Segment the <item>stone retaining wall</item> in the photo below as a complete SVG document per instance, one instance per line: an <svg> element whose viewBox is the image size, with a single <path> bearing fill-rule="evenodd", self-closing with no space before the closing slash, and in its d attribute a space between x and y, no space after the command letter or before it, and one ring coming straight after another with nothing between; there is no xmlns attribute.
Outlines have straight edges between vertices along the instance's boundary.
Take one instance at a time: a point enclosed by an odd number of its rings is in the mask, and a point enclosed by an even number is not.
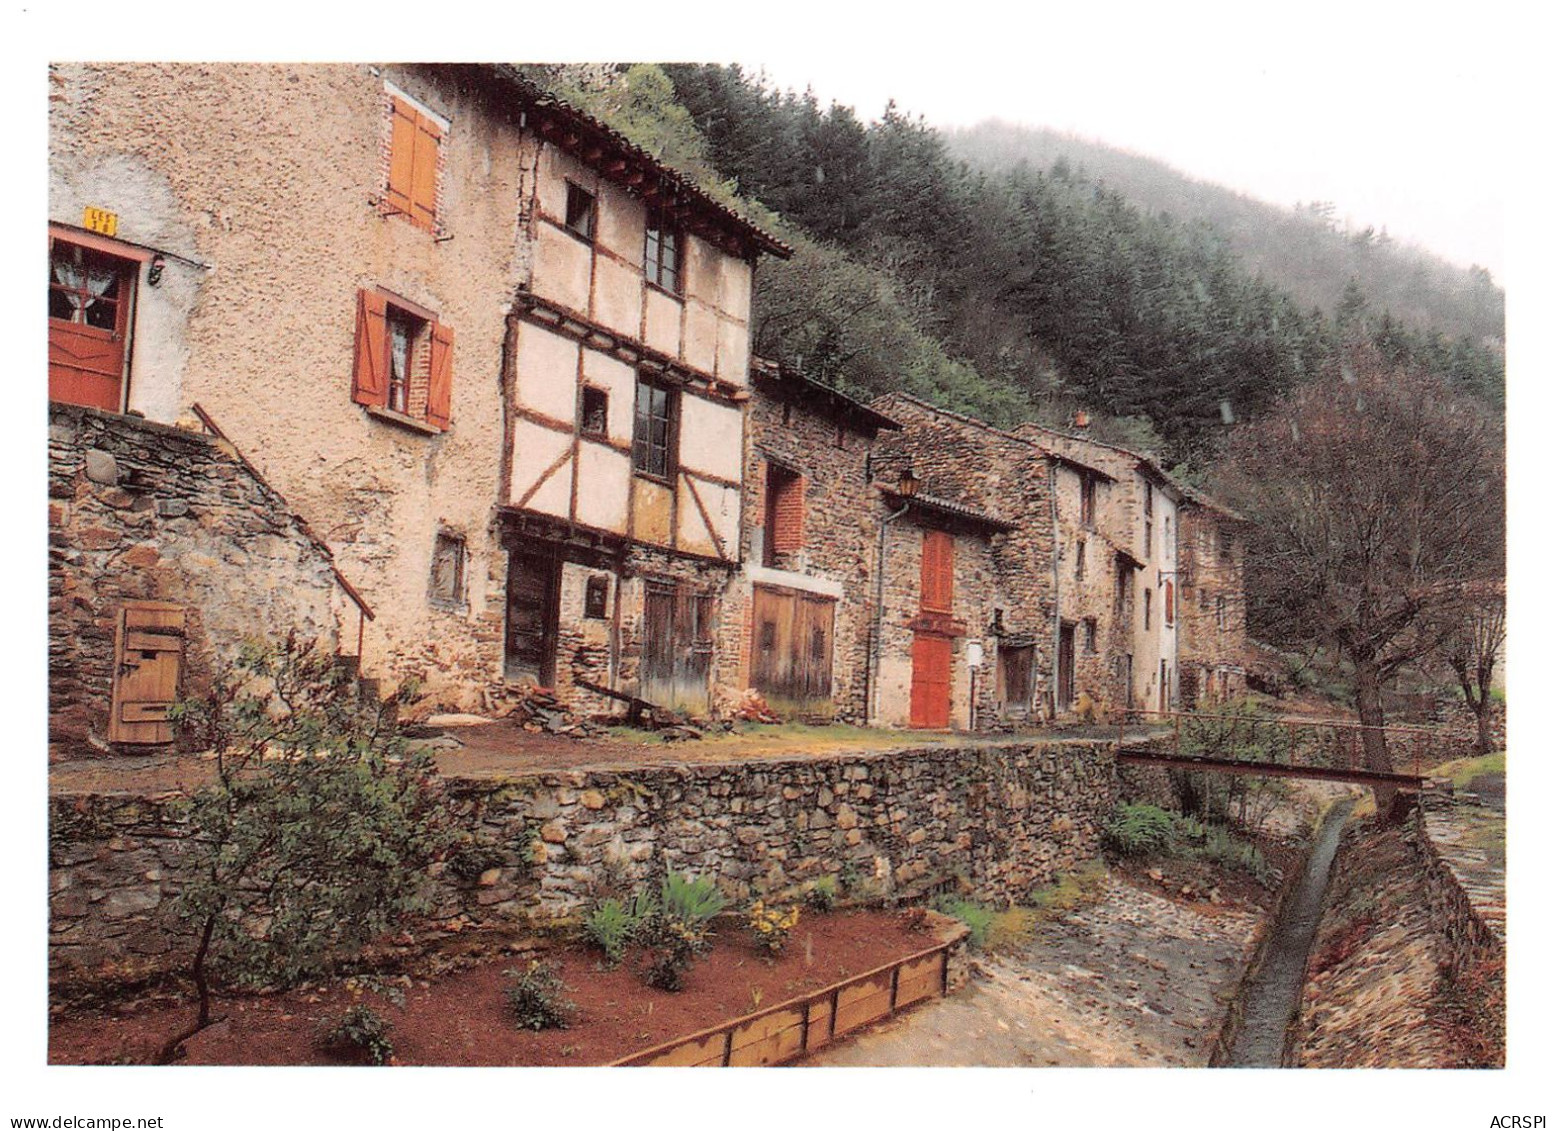
<svg viewBox="0 0 1557 1131"><path fill-rule="evenodd" d="M1506 948L1504 892L1500 870L1469 868L1465 849L1457 842L1452 814L1428 802L1416 810L1411 846L1423 865L1433 922L1448 953L1448 960L1454 971L1464 971L1474 962Z"/></svg>
<svg viewBox="0 0 1557 1131"><path fill-rule="evenodd" d="M959 748L915 748L789 760L530 774L499 780L447 780L447 802L470 843L434 872L436 906L429 935L486 927L531 926L579 917L597 897L657 880L669 869L712 878L733 898L784 898L818 876L834 875L846 900L859 903L896 902L948 886L994 904L1017 898L1096 857L1117 792L1113 752L1105 742L1072 742ZM58 983L125 979L150 974L184 960L186 947L170 933L169 902L177 891L185 849L179 795L132 797L94 794L51 797L51 981Z"/></svg>

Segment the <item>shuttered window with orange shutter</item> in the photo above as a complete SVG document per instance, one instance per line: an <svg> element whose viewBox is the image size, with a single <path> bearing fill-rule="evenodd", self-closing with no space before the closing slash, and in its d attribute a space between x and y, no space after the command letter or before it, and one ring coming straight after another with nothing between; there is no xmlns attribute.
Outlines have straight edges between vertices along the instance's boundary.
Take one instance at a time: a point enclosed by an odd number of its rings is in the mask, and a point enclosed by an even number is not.
<svg viewBox="0 0 1557 1131"><path fill-rule="evenodd" d="M389 209L405 216L418 226L430 231L436 228L439 157L444 130L439 122L399 96L391 96L390 159L385 201Z"/></svg>
<svg viewBox="0 0 1557 1131"><path fill-rule="evenodd" d="M926 611L950 613L952 609L954 545L952 535L946 531L926 530L924 534L921 570L921 608Z"/></svg>
<svg viewBox="0 0 1557 1131"><path fill-rule="evenodd" d="M390 417L442 431L449 427L451 416L453 331L426 310L377 290L365 289L358 293L355 355L352 400Z"/></svg>

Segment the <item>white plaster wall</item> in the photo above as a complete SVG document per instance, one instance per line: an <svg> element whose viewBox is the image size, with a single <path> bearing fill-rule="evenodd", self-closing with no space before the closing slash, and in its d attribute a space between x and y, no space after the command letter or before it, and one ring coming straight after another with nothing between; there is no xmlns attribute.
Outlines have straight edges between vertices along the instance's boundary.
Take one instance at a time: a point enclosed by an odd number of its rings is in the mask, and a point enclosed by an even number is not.
<svg viewBox="0 0 1557 1131"><path fill-rule="evenodd" d="M681 437L680 460L682 466L735 482L740 482L742 470L743 415L738 406L715 402L691 395L683 395L681 399Z"/></svg>
<svg viewBox="0 0 1557 1131"><path fill-rule="evenodd" d="M615 185L601 184L598 198L598 214L597 243L613 256L626 261L626 266L633 268L641 278L643 261L647 209L641 200Z"/></svg>
<svg viewBox="0 0 1557 1131"><path fill-rule="evenodd" d="M610 329L635 339L640 337L643 313L642 296L645 285L642 277L641 254L637 265L627 264L597 254L595 285L591 314L594 320Z"/></svg>
<svg viewBox="0 0 1557 1131"><path fill-rule="evenodd" d="M537 224L536 229L535 268L531 286L535 293L573 312L587 314L590 309L592 251L589 245L564 231L547 224Z"/></svg>
<svg viewBox="0 0 1557 1131"><path fill-rule="evenodd" d="M511 497L515 503L524 498L542 477L571 447L573 437L521 419L515 422ZM552 473L525 505L531 509L564 518L568 518L571 492L571 469L565 463Z"/></svg>
<svg viewBox="0 0 1557 1131"><path fill-rule="evenodd" d="M712 309L695 300L688 300L685 309L682 350L684 359L688 365L708 373L716 371L719 325L719 318Z"/></svg>
<svg viewBox="0 0 1557 1131"><path fill-rule="evenodd" d="M748 364L750 345L749 329L747 323L721 319L719 324L716 374L720 379L743 387L749 379Z"/></svg>
<svg viewBox="0 0 1557 1131"><path fill-rule="evenodd" d="M673 357L681 356L681 334L682 302L654 287L645 286L643 290L644 296L644 341L650 348Z"/></svg>
<svg viewBox="0 0 1557 1131"><path fill-rule="evenodd" d="M580 347L575 341L529 323L520 323L515 360L518 398L521 405L552 419L567 423L573 422L577 414L577 381Z"/></svg>
<svg viewBox="0 0 1557 1131"><path fill-rule="evenodd" d="M630 475L629 457L606 446L585 440L580 443L578 459L578 521L592 527L622 533L626 531Z"/></svg>

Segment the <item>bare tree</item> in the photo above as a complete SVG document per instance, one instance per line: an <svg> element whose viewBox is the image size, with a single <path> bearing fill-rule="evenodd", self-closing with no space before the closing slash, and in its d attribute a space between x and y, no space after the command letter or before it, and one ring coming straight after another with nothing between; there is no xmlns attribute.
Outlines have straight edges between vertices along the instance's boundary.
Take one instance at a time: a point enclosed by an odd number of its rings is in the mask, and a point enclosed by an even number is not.
<svg viewBox="0 0 1557 1131"><path fill-rule="evenodd" d="M1503 580L1477 580L1462 586L1453 605L1446 612L1446 624L1439 655L1455 674L1466 704L1477 723L1476 754L1483 755L1491 752L1491 695L1495 668L1506 638L1506 615L1505 586Z"/></svg>
<svg viewBox="0 0 1557 1131"><path fill-rule="evenodd" d="M1353 667L1355 704L1364 732L1364 761L1371 770L1392 770L1384 733L1383 685L1397 670L1430 654L1442 642L1443 622L1427 615L1446 588L1480 577L1503 575L1504 481L1500 420L1486 407L1431 378L1391 369L1374 355L1355 353L1341 372L1299 389L1267 415L1232 435L1217 478L1222 495L1254 521L1246 570L1251 634L1288 647L1326 639ZM1381 811L1393 800L1394 790L1380 789Z"/></svg>

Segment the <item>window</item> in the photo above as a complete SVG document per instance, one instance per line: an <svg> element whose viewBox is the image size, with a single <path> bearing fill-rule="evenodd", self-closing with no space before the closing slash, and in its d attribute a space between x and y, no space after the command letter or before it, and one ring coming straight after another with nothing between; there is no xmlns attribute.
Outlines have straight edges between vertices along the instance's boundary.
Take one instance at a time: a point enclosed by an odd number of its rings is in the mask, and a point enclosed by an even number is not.
<svg viewBox="0 0 1557 1131"><path fill-rule="evenodd" d="M450 426L453 330L437 322L432 313L378 291L359 291L353 401L398 422L411 424L428 431L444 431Z"/></svg>
<svg viewBox="0 0 1557 1131"><path fill-rule="evenodd" d="M1093 476L1083 473L1080 478L1080 523L1089 530L1095 527L1096 481Z"/></svg>
<svg viewBox="0 0 1557 1131"><path fill-rule="evenodd" d="M565 224L567 229L586 241L593 242L595 233L596 200L593 194L568 181Z"/></svg>
<svg viewBox="0 0 1557 1131"><path fill-rule="evenodd" d="M921 571L921 608L928 611L950 613L952 609L954 562L954 544L952 535L946 531L926 530L923 536Z"/></svg>
<svg viewBox="0 0 1557 1131"><path fill-rule="evenodd" d="M1116 581L1114 607L1114 613L1116 617L1123 617L1127 609L1131 567L1121 558L1116 560Z"/></svg>
<svg viewBox="0 0 1557 1131"><path fill-rule="evenodd" d="M1218 529L1217 536L1218 555L1221 563L1228 564L1233 563L1233 541L1231 533L1224 529Z"/></svg>
<svg viewBox="0 0 1557 1131"><path fill-rule="evenodd" d="M1075 580L1080 581L1084 580L1086 563L1086 539L1078 539L1075 560Z"/></svg>
<svg viewBox="0 0 1557 1131"><path fill-rule="evenodd" d="M649 282L670 292L679 294L681 290L680 236L661 211L657 209L650 211L646 227L645 256L645 276Z"/></svg>
<svg viewBox="0 0 1557 1131"><path fill-rule="evenodd" d="M1225 631L1228 627L1228 615L1227 598L1219 595L1216 599L1216 621L1218 630Z"/></svg>
<svg viewBox="0 0 1557 1131"><path fill-rule="evenodd" d="M436 228L438 168L444 125L402 97L391 96L390 160L385 202L389 210L405 216L419 227L432 231Z"/></svg>
<svg viewBox="0 0 1557 1131"><path fill-rule="evenodd" d="M431 570L430 595L434 603L445 605L462 605L464 601L465 568L466 548L464 539L455 534L439 533L436 538Z"/></svg>
<svg viewBox="0 0 1557 1131"><path fill-rule="evenodd" d="M607 433L608 411L609 398L606 391L595 387L585 385L582 390L580 412L580 428L583 435L604 437Z"/></svg>
<svg viewBox="0 0 1557 1131"><path fill-rule="evenodd" d="M1094 655L1098 653L1097 630L1097 618L1086 618L1083 622L1083 646L1085 653Z"/></svg>
<svg viewBox="0 0 1557 1131"><path fill-rule="evenodd" d="M1175 553L1175 547L1173 537L1173 520L1171 514L1165 514L1163 520L1163 533L1164 537L1163 554L1165 560L1172 561Z"/></svg>
<svg viewBox="0 0 1557 1131"><path fill-rule="evenodd" d="M1165 625L1171 628L1174 624L1175 610L1175 598L1174 585L1172 581L1165 581L1164 586L1164 593L1163 612Z"/></svg>
<svg viewBox="0 0 1557 1131"><path fill-rule="evenodd" d="M632 455L633 468L637 472L662 479L670 479L673 467L675 431L675 395L672 391L639 377L636 390L634 432Z"/></svg>
<svg viewBox="0 0 1557 1131"><path fill-rule="evenodd" d="M593 575L586 582L584 609L584 616L589 619L606 619L609 584L608 578L603 575Z"/></svg>
<svg viewBox="0 0 1557 1131"><path fill-rule="evenodd" d="M1148 588L1143 590L1144 628L1148 630L1152 629L1152 591Z"/></svg>
<svg viewBox="0 0 1557 1131"><path fill-rule="evenodd" d="M805 479L796 472L777 464L768 463L765 484L765 501L763 561L769 567L777 565L777 555L799 552L805 545Z"/></svg>
<svg viewBox="0 0 1557 1131"><path fill-rule="evenodd" d="M1144 531L1145 537L1144 542L1146 555L1149 559L1152 551L1153 517L1153 491L1151 484L1146 482L1144 492Z"/></svg>
<svg viewBox="0 0 1557 1131"><path fill-rule="evenodd" d="M1211 600L1209 591L1203 587L1198 590L1198 597L1199 611L1204 612L1209 611L1211 607Z"/></svg>
<svg viewBox="0 0 1557 1131"><path fill-rule="evenodd" d="M49 335L49 400L121 412L127 364L129 334L138 264L134 261L58 238L51 240L48 293Z"/></svg>

